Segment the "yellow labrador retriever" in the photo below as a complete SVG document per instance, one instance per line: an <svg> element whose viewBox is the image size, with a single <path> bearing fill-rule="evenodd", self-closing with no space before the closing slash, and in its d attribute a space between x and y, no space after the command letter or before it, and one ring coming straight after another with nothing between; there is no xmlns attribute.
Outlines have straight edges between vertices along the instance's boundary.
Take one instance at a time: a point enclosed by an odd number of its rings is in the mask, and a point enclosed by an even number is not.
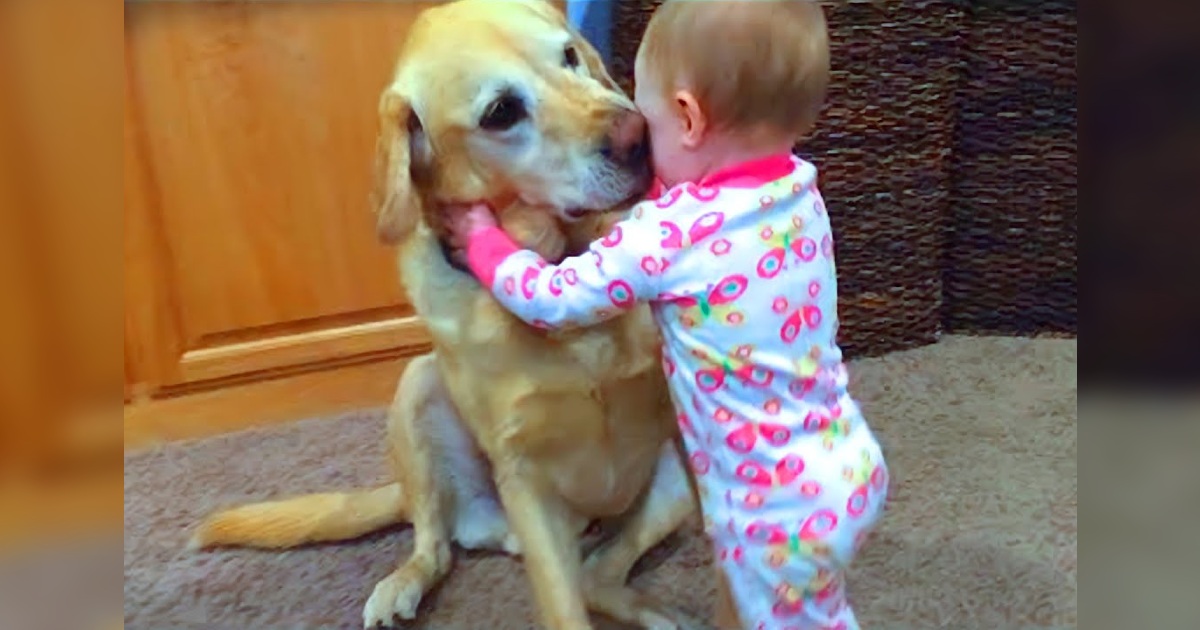
<svg viewBox="0 0 1200 630"><path fill-rule="evenodd" d="M415 308L431 330L436 351L408 363L388 415L388 438L397 482L376 489L314 495L236 508L212 515L196 530L194 546L244 545L274 548L354 537L405 519L413 522L415 551L375 587L362 615L367 628L414 618L421 598L452 566L452 544L522 554L544 626L558 629L590 628L588 608L641 627L674 628L681 618L625 586L628 572L641 555L681 525L695 505L677 446L675 421L658 358L656 333L645 307L592 329L549 334L532 329L505 312L476 280L453 263L444 248L440 210L446 204L484 200L501 209L501 222L518 240L552 260L582 249L621 216L600 211L626 207L649 183L644 122L609 76L593 48L569 28L556 8L544 1L462 0L425 11L412 26L392 80L380 98L378 225L383 240L398 244L400 272ZM589 521L609 518L617 527L613 538L582 562L578 536Z"/></svg>

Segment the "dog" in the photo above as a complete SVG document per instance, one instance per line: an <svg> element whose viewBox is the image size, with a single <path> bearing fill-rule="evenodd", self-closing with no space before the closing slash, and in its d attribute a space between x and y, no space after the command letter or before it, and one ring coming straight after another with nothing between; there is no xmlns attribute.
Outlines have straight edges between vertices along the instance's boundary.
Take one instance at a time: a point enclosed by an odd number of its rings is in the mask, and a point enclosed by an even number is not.
<svg viewBox="0 0 1200 630"><path fill-rule="evenodd" d="M447 249L441 220L446 204L487 201L516 240L551 261L583 250L617 221L650 184L645 122L607 72L595 50L568 25L560 11L544 0L460 0L423 11L411 27L391 80L380 97L376 206L379 237L397 248L400 273L412 304L431 332L434 350L407 363L388 413L387 433L396 482L378 488L307 496L233 508L210 516L197 528L191 544L197 548L236 545L276 548L350 538L408 519L414 527L414 552L375 587L363 610L364 627L380 627L415 618L422 597L450 571L453 545L521 554L543 625L556 629L590 629L588 610L645 628L677 628L688 620L625 585L636 559L682 525L694 511L694 496L678 441L678 429L659 359L658 337L646 306L594 327L551 333L529 327L505 311ZM593 520L613 525L613 536L582 560L579 537Z"/></svg>

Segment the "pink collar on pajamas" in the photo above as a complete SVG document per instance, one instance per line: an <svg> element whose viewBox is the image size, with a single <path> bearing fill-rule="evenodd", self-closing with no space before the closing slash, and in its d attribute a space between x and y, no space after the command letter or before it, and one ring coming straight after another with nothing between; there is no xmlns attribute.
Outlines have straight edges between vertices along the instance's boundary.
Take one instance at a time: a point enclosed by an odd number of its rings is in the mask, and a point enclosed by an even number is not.
<svg viewBox="0 0 1200 630"><path fill-rule="evenodd" d="M744 162L721 169L703 178L696 184L700 187L758 188L791 174L797 168L791 154L785 153Z"/></svg>
<svg viewBox="0 0 1200 630"><path fill-rule="evenodd" d="M729 187L734 188L757 188L791 174L796 166L791 154L784 153L744 162L720 169L701 179L695 185L701 188ZM659 199L669 190L660 179L655 178L645 199Z"/></svg>

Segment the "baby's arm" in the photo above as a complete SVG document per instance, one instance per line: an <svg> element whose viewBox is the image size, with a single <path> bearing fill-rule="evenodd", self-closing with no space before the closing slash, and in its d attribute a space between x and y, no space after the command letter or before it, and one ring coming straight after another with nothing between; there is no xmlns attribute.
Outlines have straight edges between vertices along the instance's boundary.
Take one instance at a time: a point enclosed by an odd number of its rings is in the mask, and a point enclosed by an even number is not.
<svg viewBox="0 0 1200 630"><path fill-rule="evenodd" d="M491 227L477 231L469 239L466 246L468 266L504 307L526 322L538 327L554 329L595 324L617 316L640 302L654 298L659 293L659 275L665 264L657 227L645 221L631 218L616 224L605 237L593 242L583 254L568 258L557 265L550 265L534 252L521 249L502 229Z"/></svg>

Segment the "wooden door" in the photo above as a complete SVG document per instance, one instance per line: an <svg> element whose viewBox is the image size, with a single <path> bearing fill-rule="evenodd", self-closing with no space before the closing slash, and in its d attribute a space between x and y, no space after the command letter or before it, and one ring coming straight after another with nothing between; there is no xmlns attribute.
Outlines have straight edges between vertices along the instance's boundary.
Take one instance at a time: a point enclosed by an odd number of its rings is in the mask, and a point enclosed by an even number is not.
<svg viewBox="0 0 1200 630"><path fill-rule="evenodd" d="M406 29L418 11L436 2L125 3L126 353L130 379L144 392L161 392L205 382L242 379L376 356L422 351L428 340L398 284L393 251L376 242L369 204L378 94L388 80Z"/></svg>
<svg viewBox="0 0 1200 630"><path fill-rule="evenodd" d="M18 547L27 549L64 534L94 533L93 527L121 524L121 434L119 390L122 380L120 283L121 205L119 145L121 61L121 6L85 0L61 2L0 2L0 295L0 457L0 555Z"/></svg>

